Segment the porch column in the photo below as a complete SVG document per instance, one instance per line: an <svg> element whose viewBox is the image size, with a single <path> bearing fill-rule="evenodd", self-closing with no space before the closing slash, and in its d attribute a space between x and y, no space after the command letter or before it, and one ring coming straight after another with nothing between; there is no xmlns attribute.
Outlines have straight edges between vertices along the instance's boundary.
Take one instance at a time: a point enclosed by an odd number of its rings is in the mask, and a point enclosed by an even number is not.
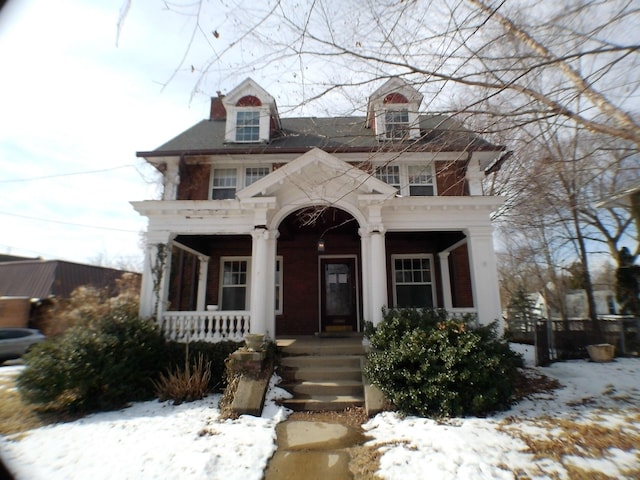
<svg viewBox="0 0 640 480"><path fill-rule="evenodd" d="M452 297L450 276L449 265L449 260L450 252L448 251L438 252L440 263L441 280L443 301L443 306L446 310L450 311L453 307L452 302Z"/></svg>
<svg viewBox="0 0 640 480"><path fill-rule="evenodd" d="M267 290L269 266L268 257L268 231L264 228L257 227L252 232L251 288L250 297L251 333L256 333L267 334Z"/></svg>
<svg viewBox="0 0 640 480"><path fill-rule="evenodd" d="M465 231L468 241L474 305L477 311L478 323L485 326L495 320L499 320L499 333L502 334L503 329L502 316L497 273L497 264L493 244L493 230L491 226L470 228Z"/></svg>
<svg viewBox="0 0 640 480"><path fill-rule="evenodd" d="M208 271L209 257L203 256L198 256L199 262L199 272L198 281L197 298L196 311L204 311L206 308L205 301L206 303L206 295L207 283Z"/></svg>
<svg viewBox="0 0 640 480"><path fill-rule="evenodd" d="M371 304L371 273L370 275L371 268L370 245L370 234L364 229L361 228L358 230L361 240L362 283L362 289L363 321L372 321Z"/></svg>
<svg viewBox="0 0 640 480"><path fill-rule="evenodd" d="M275 280L276 268L277 240L280 233L276 230L265 232L267 239L266 245L267 249L266 255L267 261L267 272L265 286L266 297L265 316L266 334L275 339L276 335L275 324ZM281 284L279 288L284 288Z"/></svg>
<svg viewBox="0 0 640 480"><path fill-rule="evenodd" d="M165 279L168 275L170 262L170 246L171 234L168 232L147 232L145 250L144 268L141 285L139 315L144 318L150 318L155 315L160 321L160 313L166 300L165 291ZM158 258L162 247L164 259Z"/></svg>
<svg viewBox="0 0 640 480"><path fill-rule="evenodd" d="M371 259L370 269L371 277L371 318L374 325L377 325L383 319L382 308L388 304L387 287L386 252L384 230L381 228L371 231L370 247L371 253L370 257Z"/></svg>

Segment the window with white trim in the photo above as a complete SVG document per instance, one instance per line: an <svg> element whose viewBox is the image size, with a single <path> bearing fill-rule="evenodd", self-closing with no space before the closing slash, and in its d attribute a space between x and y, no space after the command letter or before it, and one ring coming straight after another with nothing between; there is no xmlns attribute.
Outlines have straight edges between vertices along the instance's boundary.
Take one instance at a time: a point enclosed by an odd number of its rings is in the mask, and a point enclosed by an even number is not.
<svg viewBox="0 0 640 480"><path fill-rule="evenodd" d="M375 168L375 177L396 188L399 194L405 196L432 196L436 195L436 185L434 181L433 167L433 163L416 164L399 163L392 165L382 165Z"/></svg>
<svg viewBox="0 0 640 480"><path fill-rule="evenodd" d="M237 183L237 168L214 168L213 172L212 187L212 199L215 200L231 199L235 198L236 187Z"/></svg>
<svg viewBox="0 0 640 480"><path fill-rule="evenodd" d="M408 178L409 196L434 196L434 188L432 170L431 165L408 165Z"/></svg>
<svg viewBox="0 0 640 480"><path fill-rule="evenodd" d="M249 167L245 168L244 185L246 187L254 183L258 180L264 177L270 173L270 167Z"/></svg>
<svg viewBox="0 0 640 480"><path fill-rule="evenodd" d="M409 117L408 110L405 108L401 109L385 110L385 135L386 139L402 139L408 137L409 133Z"/></svg>
<svg viewBox="0 0 640 480"><path fill-rule="evenodd" d="M432 260L432 256L427 254L410 254L406 255L392 255L393 281L393 292L394 306L397 308L431 308L436 306L433 277Z"/></svg>
<svg viewBox="0 0 640 480"><path fill-rule="evenodd" d="M235 138L236 142L258 142L260 137L260 112L256 110L241 110L237 112L236 119L236 134Z"/></svg>
<svg viewBox="0 0 640 480"><path fill-rule="evenodd" d="M374 174L376 178L400 190L400 170L399 165L388 165L376 167Z"/></svg>
<svg viewBox="0 0 640 480"><path fill-rule="evenodd" d="M221 257L220 294L219 302L221 310L236 310L243 311L249 309L249 299L248 297L250 257Z"/></svg>

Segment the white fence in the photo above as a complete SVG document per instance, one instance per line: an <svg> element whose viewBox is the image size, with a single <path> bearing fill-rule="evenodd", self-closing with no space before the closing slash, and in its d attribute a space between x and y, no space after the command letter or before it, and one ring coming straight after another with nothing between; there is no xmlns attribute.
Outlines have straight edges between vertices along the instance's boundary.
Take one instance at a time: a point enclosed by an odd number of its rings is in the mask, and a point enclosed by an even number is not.
<svg viewBox="0 0 640 480"><path fill-rule="evenodd" d="M243 341L244 335L251 332L250 325L250 311L208 311L204 312L194 311L171 311L163 313L160 326L167 339L181 342L194 341L217 342L228 340Z"/></svg>

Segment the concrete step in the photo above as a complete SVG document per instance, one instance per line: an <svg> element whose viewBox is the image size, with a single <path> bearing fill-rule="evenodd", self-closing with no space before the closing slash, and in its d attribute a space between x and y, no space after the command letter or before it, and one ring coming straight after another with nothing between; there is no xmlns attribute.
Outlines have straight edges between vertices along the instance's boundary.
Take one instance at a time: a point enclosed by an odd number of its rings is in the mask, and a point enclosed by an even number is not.
<svg viewBox="0 0 640 480"><path fill-rule="evenodd" d="M316 396L312 398L295 398L282 401L283 405L288 408L295 411L339 411L347 408L364 406L364 396L348 395L337 396L333 395L327 396Z"/></svg>
<svg viewBox="0 0 640 480"><path fill-rule="evenodd" d="M364 355L364 348L362 344L363 338L362 334L356 334L343 337L329 337L322 335L316 335L286 338L278 338L277 343L278 347L284 356L291 355Z"/></svg>
<svg viewBox="0 0 640 480"><path fill-rule="evenodd" d="M328 367L320 365L308 366L298 368L282 366L278 368L278 373L286 382L299 381L347 380L361 381L362 375L361 368L354 366L343 367L339 366Z"/></svg>
<svg viewBox="0 0 640 480"><path fill-rule="evenodd" d="M280 363L282 366L295 368L316 367L320 366L325 367L350 367L360 369L363 356L357 355L310 355L306 356L283 356Z"/></svg>
<svg viewBox="0 0 640 480"><path fill-rule="evenodd" d="M293 394L297 398L302 398L307 397L314 398L326 396L342 396L346 395L355 396L362 396L364 393L364 388L361 380L325 380L323 381L306 381L280 384L279 386Z"/></svg>

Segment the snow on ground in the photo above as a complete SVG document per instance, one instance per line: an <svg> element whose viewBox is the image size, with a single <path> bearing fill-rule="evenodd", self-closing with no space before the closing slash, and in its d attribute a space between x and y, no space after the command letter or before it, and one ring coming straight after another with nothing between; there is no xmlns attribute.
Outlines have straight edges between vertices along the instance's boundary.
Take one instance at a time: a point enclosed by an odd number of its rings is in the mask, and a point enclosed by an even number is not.
<svg viewBox="0 0 640 480"><path fill-rule="evenodd" d="M153 401L138 403L124 410L94 414L73 422L58 424L37 429L16 441L9 438L0 439L0 452L5 463L17 480L128 479L225 479L260 480L264 469L275 448L275 425L286 418L288 411L274 404L275 397L288 395L283 389L271 388L261 418L245 415L236 420L219 421L218 403L221 395L213 395L203 400L175 406L170 402Z"/></svg>
<svg viewBox="0 0 640 480"><path fill-rule="evenodd" d="M556 363L549 367L533 369L559 381L564 387L525 399L508 411L488 418L463 418L440 422L416 417L402 417L390 412L379 414L363 426L371 438L368 444L378 446L383 452L379 474L386 479L473 479L554 478L594 477L584 471L599 472L614 478L637 478L640 468L640 359L618 359L611 363L601 364L579 361ZM288 412L274 403L275 396L287 393L272 386L262 418L243 416L234 421L218 421L218 394L198 402L176 406L156 401L137 403L125 410L95 414L73 422L43 427L16 438L0 438L0 453L18 480L95 479L260 479L267 462L275 449L275 425L286 417ZM581 445L576 432L603 439L604 447ZM533 348L514 344L532 367ZM14 375L19 367L1 367L0 375Z"/></svg>
<svg viewBox="0 0 640 480"><path fill-rule="evenodd" d="M640 468L640 359L619 359L611 363L592 363L584 360L555 363L548 367L535 369L562 383L562 388L521 401L510 410L488 418L467 418L438 421L416 417L403 417L387 411L371 419L364 427L370 437L369 445L380 445L383 452L379 474L386 479L424 478L427 471L429 480L448 479L513 479L515 473L520 478L574 478L586 471L580 478L589 478L600 472L612 478L637 478ZM581 445L577 432L594 433L612 443L630 441L626 451L616 448L594 452ZM514 349L524 354L527 366L532 366L533 347L513 345ZM540 458L531 452L525 439L545 452ZM570 443L566 452L562 452L562 444ZM579 455L571 454L576 443Z"/></svg>

